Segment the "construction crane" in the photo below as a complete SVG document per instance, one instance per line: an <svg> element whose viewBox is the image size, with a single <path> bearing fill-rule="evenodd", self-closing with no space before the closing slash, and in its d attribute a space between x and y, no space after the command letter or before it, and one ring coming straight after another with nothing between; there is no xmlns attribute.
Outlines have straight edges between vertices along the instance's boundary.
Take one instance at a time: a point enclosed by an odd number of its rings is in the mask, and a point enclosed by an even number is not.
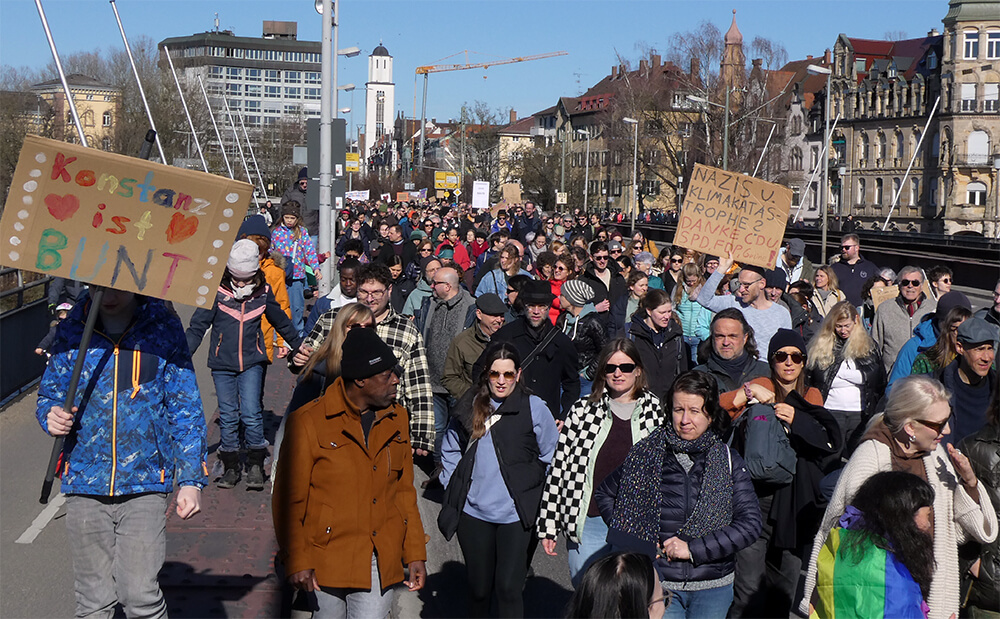
<svg viewBox="0 0 1000 619"><path fill-rule="evenodd" d="M492 66L530 61L559 56L569 55L567 51L562 51L503 59L477 63L468 63L469 50L463 50L467 60L465 64L444 64L420 66L416 68L415 74L424 76L423 92L418 159L418 167L423 168L425 137L426 113L428 78L429 73L481 68L486 69Z"/></svg>

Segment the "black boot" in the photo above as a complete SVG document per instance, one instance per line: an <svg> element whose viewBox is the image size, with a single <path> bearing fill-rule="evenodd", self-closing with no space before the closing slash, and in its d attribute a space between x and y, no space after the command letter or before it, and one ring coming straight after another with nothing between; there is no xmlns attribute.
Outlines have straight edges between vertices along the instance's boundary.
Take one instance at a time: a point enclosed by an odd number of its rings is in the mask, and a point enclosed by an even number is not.
<svg viewBox="0 0 1000 619"><path fill-rule="evenodd" d="M263 490L264 486L264 462L268 453L266 448L260 448L258 449L249 449L247 457L247 477L246 481L248 490Z"/></svg>
<svg viewBox="0 0 1000 619"><path fill-rule="evenodd" d="M224 472L217 484L219 488L229 489L235 487L238 482L241 478L240 465L240 456L239 452L223 452L219 451L217 456L224 466Z"/></svg>

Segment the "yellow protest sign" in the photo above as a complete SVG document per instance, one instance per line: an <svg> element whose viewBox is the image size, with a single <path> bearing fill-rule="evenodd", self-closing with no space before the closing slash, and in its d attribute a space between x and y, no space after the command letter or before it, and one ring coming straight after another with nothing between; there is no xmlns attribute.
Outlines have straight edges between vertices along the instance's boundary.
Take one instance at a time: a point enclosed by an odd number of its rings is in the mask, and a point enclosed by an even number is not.
<svg viewBox="0 0 1000 619"><path fill-rule="evenodd" d="M731 252L737 262L769 268L774 267L785 229L793 193L789 188L744 175L696 164L686 194L673 244L703 253L724 256Z"/></svg>
<svg viewBox="0 0 1000 619"><path fill-rule="evenodd" d="M345 154L345 159L346 163L345 167L347 172L359 172L359 153L349 153L351 152Z"/></svg>
<svg viewBox="0 0 1000 619"><path fill-rule="evenodd" d="M458 188L459 179L457 174L452 172L436 171L435 174L435 178L434 189L454 189Z"/></svg>
<svg viewBox="0 0 1000 619"><path fill-rule="evenodd" d="M201 307L211 307L233 242L251 199L251 184L29 135L24 142L0 223L0 264Z"/></svg>

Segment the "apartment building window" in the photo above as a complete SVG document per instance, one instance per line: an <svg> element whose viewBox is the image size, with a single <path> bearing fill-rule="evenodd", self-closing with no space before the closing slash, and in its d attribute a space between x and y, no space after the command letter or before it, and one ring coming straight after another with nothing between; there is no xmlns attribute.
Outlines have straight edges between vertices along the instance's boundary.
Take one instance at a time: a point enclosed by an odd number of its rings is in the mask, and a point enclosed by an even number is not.
<svg viewBox="0 0 1000 619"><path fill-rule="evenodd" d="M321 88L312 88L308 87L304 89L304 99L309 100L321 100Z"/></svg>
<svg viewBox="0 0 1000 619"><path fill-rule="evenodd" d="M226 67L226 78L230 80L242 80L242 73L243 69L236 67Z"/></svg>
<svg viewBox="0 0 1000 619"><path fill-rule="evenodd" d="M224 73L223 67L219 66L210 66L208 74L209 79L220 79L223 77Z"/></svg>
<svg viewBox="0 0 1000 619"><path fill-rule="evenodd" d="M246 69L246 81L261 81L262 73L262 69Z"/></svg>
<svg viewBox="0 0 1000 619"><path fill-rule="evenodd" d="M306 84L321 84L321 72L304 72L304 79Z"/></svg>
<svg viewBox="0 0 1000 619"><path fill-rule="evenodd" d="M858 154L863 166L865 162L867 162L870 156L870 141L867 134L862 134L858 143Z"/></svg>
<svg viewBox="0 0 1000 619"><path fill-rule="evenodd" d="M107 128L112 126L112 116L110 111L105 111L102 115L102 126Z"/></svg>
<svg viewBox="0 0 1000 619"><path fill-rule="evenodd" d="M892 192L893 190L892 199L898 200L897 196L899 196L901 187L901 180L898 178L893 178L892 183Z"/></svg>
<svg viewBox="0 0 1000 619"><path fill-rule="evenodd" d="M797 207L800 206L801 200L801 192L800 188L796 186L792 188L793 193L792 198L791 206Z"/></svg>
<svg viewBox="0 0 1000 619"><path fill-rule="evenodd" d="M296 115L301 112L301 108L299 104L286 104L283 110L285 114L292 114Z"/></svg>
<svg viewBox="0 0 1000 619"><path fill-rule="evenodd" d="M262 105L261 101L249 100L244 101L244 109L248 112L259 113Z"/></svg>
<svg viewBox="0 0 1000 619"><path fill-rule="evenodd" d="M242 110L242 99L227 99L228 106L234 112Z"/></svg>
<svg viewBox="0 0 1000 619"><path fill-rule="evenodd" d="M278 118L274 116L263 116L263 124L265 127L270 126L274 126L277 124Z"/></svg>
<svg viewBox="0 0 1000 619"><path fill-rule="evenodd" d="M938 65L938 58L935 52L933 50L928 53L927 60L927 69L936 69Z"/></svg>
<svg viewBox="0 0 1000 619"><path fill-rule="evenodd" d="M253 60L261 60L263 57L263 50L255 49L247 49L245 52L245 58Z"/></svg>
<svg viewBox="0 0 1000 619"><path fill-rule="evenodd" d="M274 83L281 82L281 70L265 70L264 74L265 82L269 82Z"/></svg>
<svg viewBox="0 0 1000 619"><path fill-rule="evenodd" d="M964 56L963 54L964 59L977 59L979 54L979 32L974 29L968 29L964 31Z"/></svg>
<svg viewBox="0 0 1000 619"><path fill-rule="evenodd" d="M987 32L987 53L986 55L988 59L996 59L1000 58L1000 30L991 30Z"/></svg>
<svg viewBox="0 0 1000 619"><path fill-rule="evenodd" d="M984 100L984 112L995 112L1000 111L1000 83L986 83L984 86L983 96Z"/></svg>
<svg viewBox="0 0 1000 619"><path fill-rule="evenodd" d="M259 85L245 85L245 95L248 97L261 98L262 87Z"/></svg>
<svg viewBox="0 0 1000 619"><path fill-rule="evenodd" d="M986 187L984 183L976 181L977 182L970 182L967 186L967 204L971 205L984 206L986 205L987 195Z"/></svg>
<svg viewBox="0 0 1000 619"><path fill-rule="evenodd" d="M245 117L247 126L256 127L260 126L260 121L261 117L257 115L250 115Z"/></svg>
<svg viewBox="0 0 1000 619"><path fill-rule="evenodd" d="M302 62L302 56L303 56L302 52L285 52L285 60L289 62Z"/></svg>
<svg viewBox="0 0 1000 619"><path fill-rule="evenodd" d="M978 130L970 133L967 140L967 158L969 163L975 165L985 165L989 163L990 151L989 135L984 131Z"/></svg>
<svg viewBox="0 0 1000 619"><path fill-rule="evenodd" d="M264 94L265 98L281 98L281 87L277 86L264 86Z"/></svg>
<svg viewBox="0 0 1000 619"><path fill-rule="evenodd" d="M111 141L109 137L106 137L102 138L102 150L106 151L110 151L111 149Z"/></svg>
<svg viewBox="0 0 1000 619"><path fill-rule="evenodd" d="M622 151L617 151L617 150L613 152L613 165L620 166L622 163L623 158Z"/></svg>
<svg viewBox="0 0 1000 619"><path fill-rule="evenodd" d="M93 101L94 99L94 95L92 94L87 94L85 98L88 101Z"/></svg>
<svg viewBox="0 0 1000 619"><path fill-rule="evenodd" d="M239 84L227 83L225 86L225 94L228 96L241 96L243 87Z"/></svg>
<svg viewBox="0 0 1000 619"><path fill-rule="evenodd" d="M223 92L223 88L221 84L217 83L210 83L207 87L207 91L209 95L216 96L221 96Z"/></svg>
<svg viewBox="0 0 1000 619"><path fill-rule="evenodd" d="M643 180L642 183L642 191L644 195L654 196L659 195L661 186L661 181L657 180Z"/></svg>
<svg viewBox="0 0 1000 619"><path fill-rule="evenodd" d="M811 149L811 165L810 163L811 168L815 168L819 162L819 147L814 145Z"/></svg>
<svg viewBox="0 0 1000 619"><path fill-rule="evenodd" d="M901 160L904 158L904 140L902 132L897 131L894 136L895 146L895 156Z"/></svg>
<svg viewBox="0 0 1000 619"><path fill-rule="evenodd" d="M301 98L301 88L297 87L286 87L284 92L285 94L285 98L295 98L293 99Z"/></svg>
<svg viewBox="0 0 1000 619"><path fill-rule="evenodd" d="M112 101L112 96L110 95L105 95L102 99L106 102L108 102Z"/></svg>
<svg viewBox="0 0 1000 619"><path fill-rule="evenodd" d="M801 171L803 164L803 157L801 149L797 146L792 148L789 160L789 169L792 171Z"/></svg>
<svg viewBox="0 0 1000 619"><path fill-rule="evenodd" d="M601 165L606 167L609 163L609 152L607 151L602 151L600 155L601 155Z"/></svg>
<svg viewBox="0 0 1000 619"><path fill-rule="evenodd" d="M301 72L297 71L285 71L285 83L301 83Z"/></svg>
<svg viewBox="0 0 1000 619"><path fill-rule="evenodd" d="M600 181L599 188L599 190L602 195L606 195L608 190L608 182L606 181Z"/></svg>
<svg viewBox="0 0 1000 619"><path fill-rule="evenodd" d="M883 191L884 187L882 178L875 178L874 199L874 204L881 206L883 202Z"/></svg>
<svg viewBox="0 0 1000 619"><path fill-rule="evenodd" d="M961 110L964 112L976 112L976 84L963 83L961 86Z"/></svg>
<svg viewBox="0 0 1000 619"><path fill-rule="evenodd" d="M284 58L284 53L280 51L272 50L265 50L264 59L270 61L282 61Z"/></svg>

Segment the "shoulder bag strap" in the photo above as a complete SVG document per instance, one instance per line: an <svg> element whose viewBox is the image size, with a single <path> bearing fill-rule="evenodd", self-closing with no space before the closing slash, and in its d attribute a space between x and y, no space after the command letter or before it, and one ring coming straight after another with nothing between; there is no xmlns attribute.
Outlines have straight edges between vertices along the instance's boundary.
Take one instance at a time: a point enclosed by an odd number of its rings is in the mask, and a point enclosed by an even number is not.
<svg viewBox="0 0 1000 619"><path fill-rule="evenodd" d="M559 331L554 325L551 330L546 335L538 345L530 352L522 363L522 371L527 368L548 345L555 338Z"/></svg>

